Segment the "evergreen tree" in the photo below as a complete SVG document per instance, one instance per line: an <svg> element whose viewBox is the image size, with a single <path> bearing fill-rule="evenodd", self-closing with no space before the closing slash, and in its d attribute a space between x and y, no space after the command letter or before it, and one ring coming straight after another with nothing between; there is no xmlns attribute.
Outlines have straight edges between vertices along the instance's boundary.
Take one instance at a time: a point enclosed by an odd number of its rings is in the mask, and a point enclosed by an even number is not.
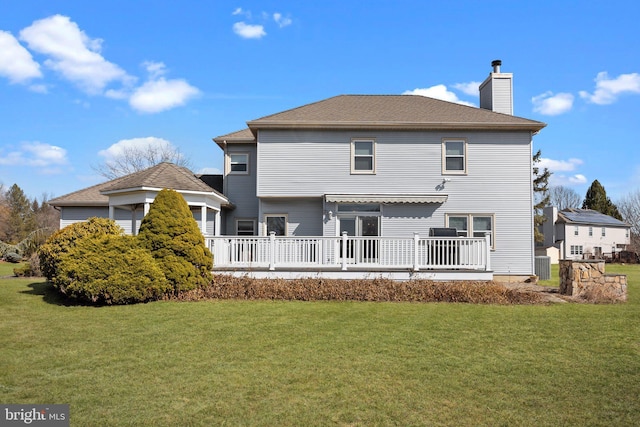
<svg viewBox="0 0 640 427"><path fill-rule="evenodd" d="M534 207L534 237L536 242L540 242L544 241L544 235L540 232L539 228L546 220L542 212L543 208L548 205L550 198L548 192L549 179L552 173L545 167L541 172L538 164L541 160L541 152L539 149L532 159L533 167L533 175Z"/></svg>
<svg viewBox="0 0 640 427"><path fill-rule="evenodd" d="M587 191L582 207L584 209L591 209L613 217L620 220L624 220L617 207L607 196L604 187L600 184L598 180L595 179Z"/></svg>
<svg viewBox="0 0 640 427"><path fill-rule="evenodd" d="M208 285L212 281L211 272L213 265L212 255L205 245L203 236L184 198L174 190L163 189L156 197L148 213L142 221L138 237L143 247L148 249L159 264L166 277L173 286L175 292L189 290Z"/></svg>
<svg viewBox="0 0 640 427"><path fill-rule="evenodd" d="M5 233L6 240L10 243L17 243L23 240L31 232L35 230L35 220L32 208L32 204L23 191L16 183L5 193L6 202L8 210L8 215Z"/></svg>

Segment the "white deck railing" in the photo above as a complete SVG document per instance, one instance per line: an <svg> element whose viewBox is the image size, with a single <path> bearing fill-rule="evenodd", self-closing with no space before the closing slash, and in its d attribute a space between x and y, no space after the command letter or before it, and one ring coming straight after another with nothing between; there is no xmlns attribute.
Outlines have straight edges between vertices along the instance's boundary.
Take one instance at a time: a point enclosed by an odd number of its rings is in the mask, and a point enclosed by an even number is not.
<svg viewBox="0 0 640 427"><path fill-rule="evenodd" d="M412 237L356 237L344 235L335 237L249 236L233 236L207 237L206 242L214 256L214 268L225 268L242 269L263 268L284 270L291 268L341 269L346 270L356 267L360 268L391 269L409 269L416 271L427 269L448 269L491 270L489 236L478 238L450 237L421 237L417 234Z"/></svg>

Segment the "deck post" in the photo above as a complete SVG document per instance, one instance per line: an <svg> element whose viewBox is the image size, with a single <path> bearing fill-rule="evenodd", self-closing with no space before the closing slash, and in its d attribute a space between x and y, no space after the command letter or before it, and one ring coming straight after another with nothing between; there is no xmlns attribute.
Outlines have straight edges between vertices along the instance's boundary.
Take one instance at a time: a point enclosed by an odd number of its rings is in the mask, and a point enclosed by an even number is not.
<svg viewBox="0 0 640 427"><path fill-rule="evenodd" d="M342 238L341 242L342 248L342 270L345 271L347 270L347 233L345 230L342 234Z"/></svg>
<svg viewBox="0 0 640 427"><path fill-rule="evenodd" d="M413 271L419 271L419 248L418 250L419 244L419 233L415 232L414 233L414 245L413 251L414 249Z"/></svg>
<svg viewBox="0 0 640 427"><path fill-rule="evenodd" d="M270 245L269 269L271 271L275 270L275 247L276 249L275 240L275 232L271 231L269 235Z"/></svg>
<svg viewBox="0 0 640 427"><path fill-rule="evenodd" d="M490 233L486 231L485 236L485 245L486 257L486 261L485 266L486 264L485 270L490 272L491 268L491 263L490 259L491 255L491 250Z"/></svg>

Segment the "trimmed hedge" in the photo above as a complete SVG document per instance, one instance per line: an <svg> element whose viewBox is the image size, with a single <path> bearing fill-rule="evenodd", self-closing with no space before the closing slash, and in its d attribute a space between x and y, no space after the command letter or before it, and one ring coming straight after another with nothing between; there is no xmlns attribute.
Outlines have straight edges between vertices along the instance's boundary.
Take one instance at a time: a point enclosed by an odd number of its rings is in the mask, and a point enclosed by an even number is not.
<svg viewBox="0 0 640 427"><path fill-rule="evenodd" d="M206 286L212 281L211 271L213 267L213 258L211 252L206 248L203 236L184 198L177 191L162 189L156 197L148 213L144 218L141 224L138 236L143 247L147 248L156 260L176 293Z"/></svg>
<svg viewBox="0 0 640 427"><path fill-rule="evenodd" d="M54 278L54 285L67 296L87 302L109 304L123 304L141 302L158 299L171 288L160 268L147 250L138 246L137 238L130 236L118 236L108 235L101 237L89 237L79 240L61 259L58 265L58 273Z"/></svg>
<svg viewBox="0 0 640 427"><path fill-rule="evenodd" d="M51 282L58 274L58 266L64 256L81 240L88 237L97 238L109 235L119 236L124 234L124 230L111 219L93 217L84 222L80 222L69 225L50 236L46 243L40 246L38 250L38 254L40 258L40 267L43 275Z"/></svg>
<svg viewBox="0 0 640 427"><path fill-rule="evenodd" d="M423 280L416 280L401 282L388 279L358 280L297 279L291 280L238 278L226 275L217 275L210 286L175 295L172 299L187 301L207 299L238 299L257 300L261 299L313 301L320 300L355 301L455 302L460 303L505 304L529 304L542 302L541 296L536 293L518 291L494 282L438 282Z"/></svg>

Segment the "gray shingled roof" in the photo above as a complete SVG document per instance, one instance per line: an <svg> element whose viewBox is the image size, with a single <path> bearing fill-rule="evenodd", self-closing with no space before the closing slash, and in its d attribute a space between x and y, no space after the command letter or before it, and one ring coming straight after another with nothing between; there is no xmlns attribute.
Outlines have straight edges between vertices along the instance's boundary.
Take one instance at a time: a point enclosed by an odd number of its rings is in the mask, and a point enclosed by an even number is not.
<svg viewBox="0 0 640 427"><path fill-rule="evenodd" d="M490 111L485 109L467 106L417 95L340 95L247 122L251 130L266 128L354 128L365 127L370 129L395 128L418 129L519 129L538 131L547 125L545 123Z"/></svg>
<svg viewBox="0 0 640 427"><path fill-rule="evenodd" d="M175 190L204 192L221 194L196 177L189 169L165 162L151 167L147 169L121 177L52 199L48 203L54 206L108 206L109 200L107 194L121 190L146 188L169 188Z"/></svg>
<svg viewBox="0 0 640 427"><path fill-rule="evenodd" d="M175 190L206 192L212 192L214 190L194 175L189 169L168 162L164 162L144 170L130 174L102 189L102 192L106 194L121 190L132 189L136 189L144 187L153 188L167 188Z"/></svg>
<svg viewBox="0 0 640 427"><path fill-rule="evenodd" d="M606 215L594 210L570 208L558 212L560 222L563 222L569 224L577 224L601 226L624 227L630 227L630 225L613 217Z"/></svg>

